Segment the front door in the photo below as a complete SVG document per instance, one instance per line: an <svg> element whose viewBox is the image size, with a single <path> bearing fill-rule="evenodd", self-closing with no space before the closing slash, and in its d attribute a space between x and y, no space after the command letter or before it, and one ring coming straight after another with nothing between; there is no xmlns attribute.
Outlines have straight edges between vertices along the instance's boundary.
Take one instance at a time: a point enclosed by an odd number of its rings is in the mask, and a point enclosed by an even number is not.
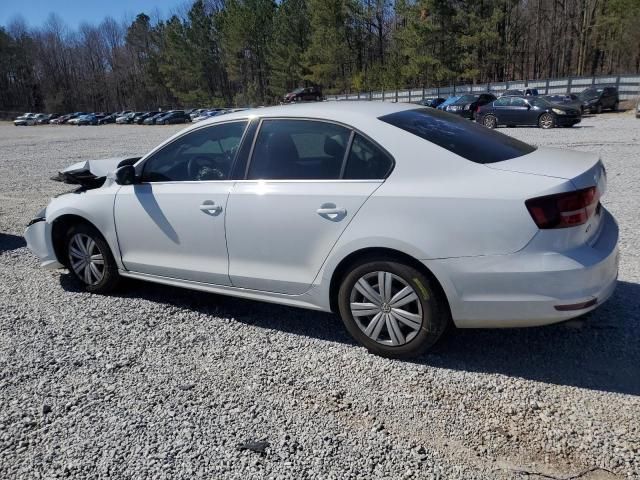
<svg viewBox="0 0 640 480"><path fill-rule="evenodd" d="M212 284L229 285L225 224L227 201L234 182L230 178L233 159L246 125L243 120L199 128L179 137L144 160L139 183L121 187L117 194L114 208L115 222L123 264L127 270L166 277Z"/></svg>
<svg viewBox="0 0 640 480"><path fill-rule="evenodd" d="M246 179L237 182L229 198L227 213L227 237L229 253L229 273L233 285L237 287L296 295L307 291L336 242L368 197L378 188L391 168L392 162L388 155L368 140L345 127L328 122L286 119L266 119L261 123Z"/></svg>

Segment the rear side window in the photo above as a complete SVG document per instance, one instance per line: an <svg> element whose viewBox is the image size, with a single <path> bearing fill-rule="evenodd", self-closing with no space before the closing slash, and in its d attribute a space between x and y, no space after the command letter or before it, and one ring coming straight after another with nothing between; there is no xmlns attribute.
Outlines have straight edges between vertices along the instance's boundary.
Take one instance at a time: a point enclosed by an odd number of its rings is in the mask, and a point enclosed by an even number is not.
<svg viewBox="0 0 640 480"><path fill-rule="evenodd" d="M383 116L378 119L422 138L464 158L475 163L485 164L498 162L518 157L536 151L535 147L457 116L433 109L413 109L399 112Z"/></svg>
<svg viewBox="0 0 640 480"><path fill-rule="evenodd" d="M355 134L348 158L344 176L343 179L371 180L384 179L393 167L393 160L382 150L370 141L358 134Z"/></svg>
<svg viewBox="0 0 640 480"><path fill-rule="evenodd" d="M347 128L332 123L319 121L274 119L263 121L258 134L247 178L268 180L275 179L298 180L296 179L317 180L339 179L350 133Z"/></svg>

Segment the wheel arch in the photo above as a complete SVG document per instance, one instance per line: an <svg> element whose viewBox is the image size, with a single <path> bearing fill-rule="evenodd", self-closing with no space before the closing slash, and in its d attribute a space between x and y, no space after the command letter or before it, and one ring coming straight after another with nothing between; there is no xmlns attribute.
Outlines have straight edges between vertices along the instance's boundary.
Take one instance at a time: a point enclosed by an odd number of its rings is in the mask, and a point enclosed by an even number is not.
<svg viewBox="0 0 640 480"><path fill-rule="evenodd" d="M68 266L67 256L65 253L65 238L68 231L73 225L84 224L94 228L104 239L104 236L97 226L81 215L73 214L63 214L53 220L51 234L52 243L57 260L63 265Z"/></svg>
<svg viewBox="0 0 640 480"><path fill-rule="evenodd" d="M369 247L353 251L341 260L333 271L330 282L329 291L329 295L330 307L332 312L338 312L338 294L342 281L352 267L357 264L367 260L391 260L400 261L409 265L422 273L431 280L437 291L437 293L445 304L450 314L449 300L441 283L431 270L425 265L414 257L406 253L396 249L385 247Z"/></svg>

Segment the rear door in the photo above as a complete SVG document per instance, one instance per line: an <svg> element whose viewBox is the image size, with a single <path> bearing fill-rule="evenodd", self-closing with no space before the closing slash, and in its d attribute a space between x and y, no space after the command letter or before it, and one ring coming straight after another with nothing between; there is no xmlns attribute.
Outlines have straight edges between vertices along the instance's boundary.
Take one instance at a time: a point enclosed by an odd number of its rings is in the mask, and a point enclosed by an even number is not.
<svg viewBox="0 0 640 480"><path fill-rule="evenodd" d="M537 123L534 119L535 113L531 111L532 109L525 99L520 97L511 97L509 112L509 123L516 125L529 125Z"/></svg>
<svg viewBox="0 0 640 480"><path fill-rule="evenodd" d="M506 119L509 117L509 113L510 97L501 97L493 102L493 113L498 120L498 124L502 124L506 123Z"/></svg>
<svg viewBox="0 0 640 480"><path fill-rule="evenodd" d="M344 126L324 121L296 119L266 119L261 122L245 178L236 183L228 201L226 227L229 256L229 275L234 286L250 289L297 295L308 290L333 246L366 200L380 185L392 167L393 160L371 141Z"/></svg>

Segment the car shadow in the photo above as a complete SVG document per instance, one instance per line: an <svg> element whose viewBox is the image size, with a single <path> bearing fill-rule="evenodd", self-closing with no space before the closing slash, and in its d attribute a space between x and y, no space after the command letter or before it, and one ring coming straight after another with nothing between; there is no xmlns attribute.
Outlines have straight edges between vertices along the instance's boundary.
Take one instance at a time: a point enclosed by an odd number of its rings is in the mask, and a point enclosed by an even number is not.
<svg viewBox="0 0 640 480"><path fill-rule="evenodd" d="M406 362L428 366L470 372L498 374L546 383L635 395L640 395L640 305L637 300L640 296L640 284L620 281L610 300L588 315L560 324L537 328L453 330L432 352ZM128 280L121 292L115 295L124 298L138 298L214 316L224 316L247 325L356 346L356 342L349 336L337 315L182 289L150 283ZM70 274L63 274L59 281L65 290L80 292L82 288Z"/></svg>
<svg viewBox="0 0 640 480"><path fill-rule="evenodd" d="M0 253L15 250L26 246L26 242L24 237L10 234L0 233Z"/></svg>

